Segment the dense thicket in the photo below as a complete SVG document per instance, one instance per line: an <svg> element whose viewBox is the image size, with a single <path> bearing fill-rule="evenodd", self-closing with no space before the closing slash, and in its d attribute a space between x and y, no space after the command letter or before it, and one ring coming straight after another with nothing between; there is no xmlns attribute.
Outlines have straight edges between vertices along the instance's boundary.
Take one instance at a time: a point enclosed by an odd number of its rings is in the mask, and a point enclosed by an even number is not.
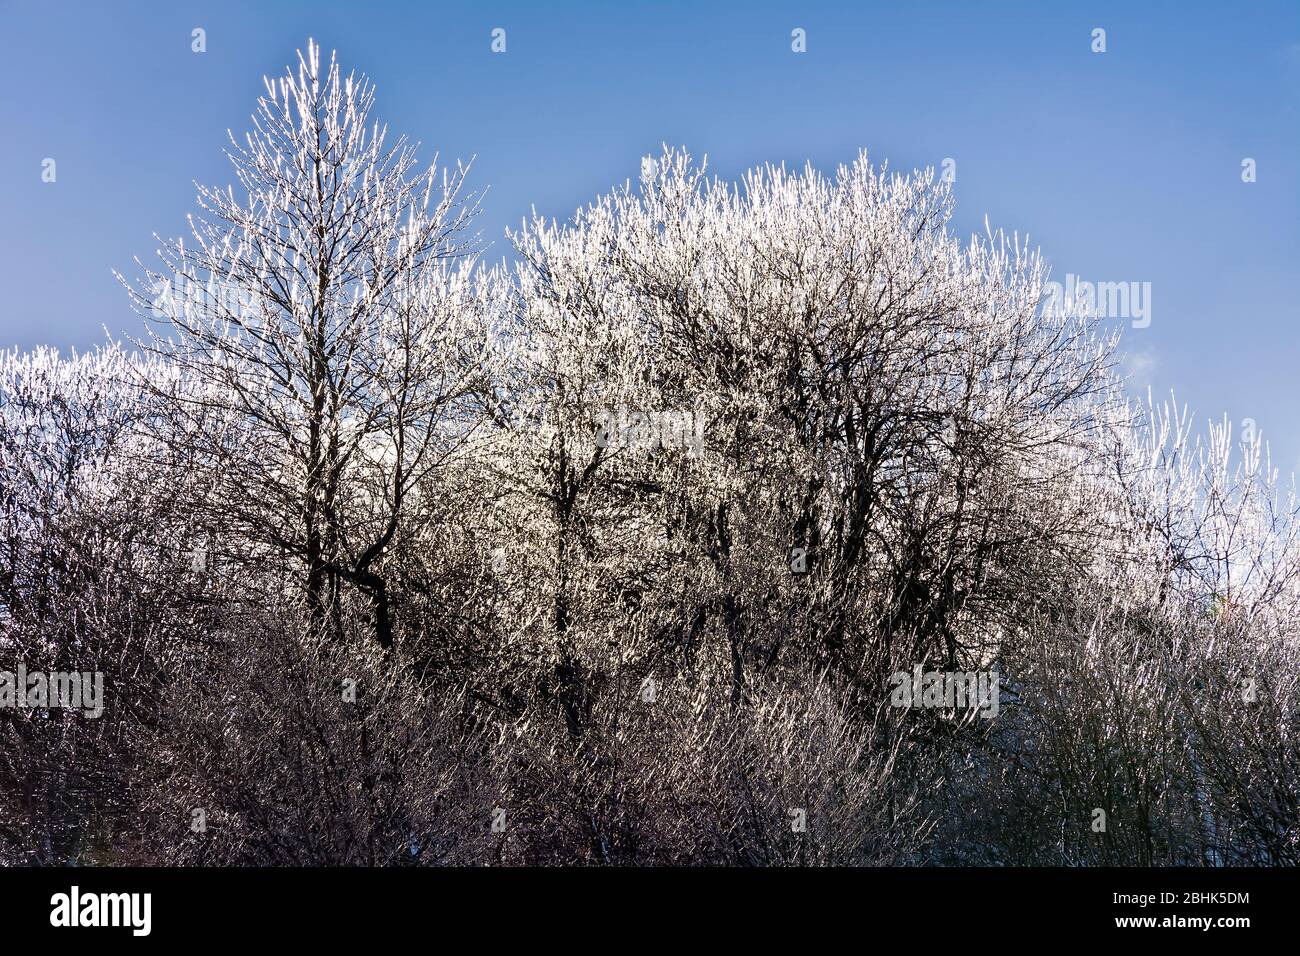
<svg viewBox="0 0 1300 956"><path fill-rule="evenodd" d="M466 237L474 206L462 171L417 170L413 149L367 122L373 92L310 49L295 71L268 86L251 135L231 145L239 189L202 189L193 232L129 289L156 331L128 352L116 346L65 359L48 350L0 359L0 670L103 672L105 713L0 707L0 859L7 862L407 864L544 863L655 864L1295 864L1300 853L1300 631L1296 499L1280 490L1256 436L1236 446L1226 424L1195 440L1185 410L1129 401L1115 372L1117 340L1081 308L1041 310L1047 271L1038 254L998 234L960 242L949 231L951 194L927 172L893 176L861 159L832 176L766 167L729 186L672 150L643 162L640 178L559 224L533 220L512 236L517 264L484 267ZM998 714L891 705L891 675L917 668L999 674Z"/></svg>

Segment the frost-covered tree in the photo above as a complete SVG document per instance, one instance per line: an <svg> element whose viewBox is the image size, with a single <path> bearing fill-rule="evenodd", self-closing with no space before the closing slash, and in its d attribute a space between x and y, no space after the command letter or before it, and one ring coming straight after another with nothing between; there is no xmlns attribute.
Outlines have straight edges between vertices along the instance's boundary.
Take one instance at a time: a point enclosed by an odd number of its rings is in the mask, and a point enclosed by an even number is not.
<svg viewBox="0 0 1300 956"><path fill-rule="evenodd" d="M472 435L476 425L475 394L483 389L484 319L466 231L476 204L463 190L466 169L417 171L414 148L402 138L388 144L385 128L369 118L375 93L364 77L343 76L333 58L322 72L319 47L311 43L295 69L267 84L250 132L228 150L239 187L201 187L190 239L163 243L161 269L151 270L132 296L160 328L146 346L200 387L175 396L171 427L196 468L206 469L208 522L268 545L302 566L304 595L318 627L339 627L345 588L359 589L371 605L376 639L388 647L394 634L383 557L412 507L412 490Z"/></svg>
<svg viewBox="0 0 1300 956"><path fill-rule="evenodd" d="M1045 270L1040 257L999 236L962 246L946 229L952 201L943 183L875 172L864 157L829 181L811 169L796 177L774 167L755 171L738 187L707 179L679 152L645 162L639 189L617 190L559 230L538 224L523 235L525 300L557 302L561 334L580 339L568 370L588 388L613 389L608 398L649 412L686 408L700 415L705 452L701 467L641 486L663 536L691 541L722 593L713 614L724 624L738 690L751 667L778 659L785 650L849 670L861 662L863 642L895 644L906 654L956 661L987 644L997 616L1048 563L1081 564L1092 508L1080 482L1088 441L1113 415L1116 384L1109 372L1112 343L1085 315L1039 313ZM788 607L777 634L756 634L750 623L770 618L773 600ZM590 429L591 401L570 397L557 406ZM616 368L639 350L635 380L620 387Z"/></svg>

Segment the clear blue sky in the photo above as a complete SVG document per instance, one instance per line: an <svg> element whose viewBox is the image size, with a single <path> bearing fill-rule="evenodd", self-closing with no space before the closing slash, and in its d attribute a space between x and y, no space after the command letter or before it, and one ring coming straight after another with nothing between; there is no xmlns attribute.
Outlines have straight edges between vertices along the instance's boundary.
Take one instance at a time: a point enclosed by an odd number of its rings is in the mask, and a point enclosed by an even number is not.
<svg viewBox="0 0 1300 956"><path fill-rule="evenodd" d="M1036 3L441 3L0 2L0 346L82 348L141 326L109 271L153 255L153 232L178 236L193 205L192 179L223 185L232 179L222 151L227 127L243 133L266 73L279 74L310 35L376 81L378 116L446 158L477 156L473 182L489 191L480 227L503 255L502 231L536 208L557 218L639 171L639 157L665 142L686 147L726 178L765 160L832 168L862 148L899 169L957 161L958 229L965 234L991 224L1032 235L1061 277L1152 283L1152 324L1125 334L1137 385L1176 391L1199 415L1257 421L1284 471L1300 470L1300 331L1300 2ZM507 30L507 53L489 51L492 28ZM1107 30L1107 53L1091 53L1091 30ZM1241 182L1242 158L1257 160L1258 182ZM207 53L190 52L194 27L207 30ZM807 30L807 54L792 53L790 32ZM41 162L57 161L57 183L41 183Z"/></svg>

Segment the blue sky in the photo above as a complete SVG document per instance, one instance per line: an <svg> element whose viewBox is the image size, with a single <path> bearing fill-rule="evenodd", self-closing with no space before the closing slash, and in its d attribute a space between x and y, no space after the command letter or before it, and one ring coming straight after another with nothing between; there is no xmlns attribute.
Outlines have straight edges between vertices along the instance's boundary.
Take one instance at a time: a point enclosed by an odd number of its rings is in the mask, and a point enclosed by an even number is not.
<svg viewBox="0 0 1300 956"><path fill-rule="evenodd" d="M874 161L905 169L956 160L957 229L964 235L991 225L1028 234L1052 262L1056 278L1151 282L1151 325L1124 333L1136 387L1176 392L1199 416L1255 419L1283 471L1300 470L1300 301L1300 3L1068 3L540 3L75 3L0 1L0 346L82 348L142 326L109 271L153 256L153 233L180 235L193 204L193 180L223 185L232 179L222 151L226 129L245 130L265 73L279 74L310 35L377 83L377 116L445 158L477 156L472 183L489 188L480 225L493 257L505 254L503 228L516 225L531 207L560 218L639 170L639 157L666 143L685 146L726 178L767 160L832 169L865 147ZM791 52L791 29L806 29L807 53ZM193 28L206 30L207 53L190 52ZM489 50L495 27L506 29L507 53ZM57 160L57 182L41 182L42 160ZM1256 160L1257 182L1242 183L1241 162ZM1106 29L1107 51L1093 54L1091 32Z"/></svg>

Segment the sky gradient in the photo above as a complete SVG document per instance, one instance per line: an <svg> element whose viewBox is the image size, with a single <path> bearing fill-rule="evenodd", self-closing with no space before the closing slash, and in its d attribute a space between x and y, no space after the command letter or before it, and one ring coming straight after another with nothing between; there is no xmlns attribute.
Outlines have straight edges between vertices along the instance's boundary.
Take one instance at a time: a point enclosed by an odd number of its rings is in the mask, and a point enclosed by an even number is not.
<svg viewBox="0 0 1300 956"><path fill-rule="evenodd" d="M133 257L152 258L155 233L179 236L194 205L193 180L224 186L233 178L223 152L228 128L243 135L266 74L279 74L311 36L377 84L376 117L423 144L421 157L476 158L471 185L487 191L479 224L493 259L506 254L503 231L536 209L558 219L639 171L639 158L665 143L684 146L726 179L767 161L832 169L865 148L873 160L903 170L956 160L956 230L963 235L991 226L1028 235L1053 265L1053 278L1151 283L1151 324L1123 334L1136 392L1176 393L1198 417L1256 421L1283 472L1300 470L1300 302L1300 4L1294 3L662 3L72 3L0 2L0 346L82 348L143 328L110 270L134 275ZM806 29L807 53L791 52L791 30ZM506 29L506 53L491 53L491 30ZM193 28L206 30L207 53L191 52ZM1092 30L1106 29L1107 52L1092 53ZM1256 160L1257 182L1242 183L1241 162ZM46 157L57 162L57 182L41 182Z"/></svg>

